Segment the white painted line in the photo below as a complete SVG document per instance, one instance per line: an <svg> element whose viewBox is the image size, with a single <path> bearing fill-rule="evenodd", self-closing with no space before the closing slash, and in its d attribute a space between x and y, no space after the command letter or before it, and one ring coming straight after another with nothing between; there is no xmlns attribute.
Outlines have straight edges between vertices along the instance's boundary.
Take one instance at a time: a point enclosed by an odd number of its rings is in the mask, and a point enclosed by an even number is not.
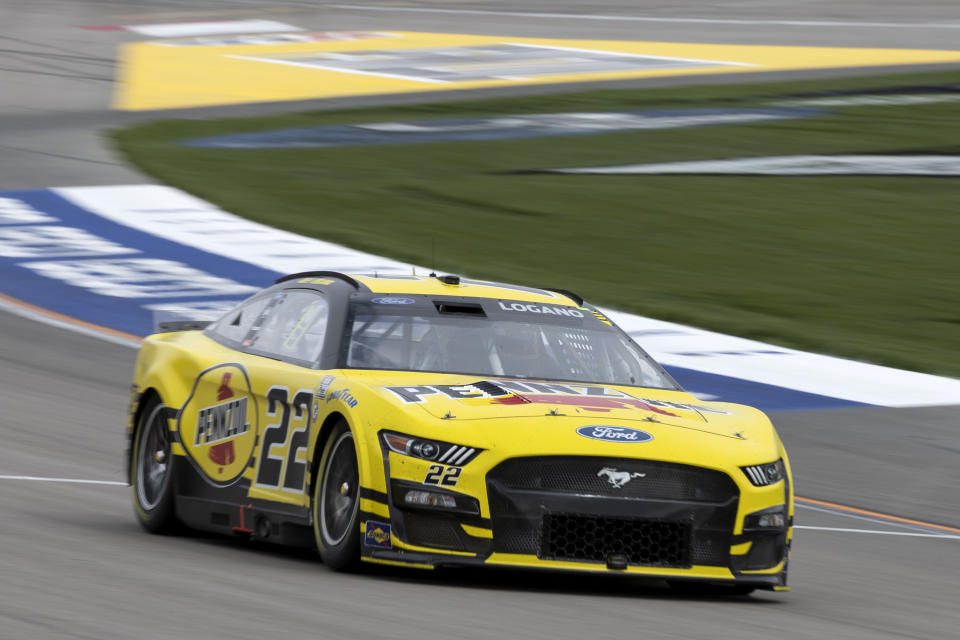
<svg viewBox="0 0 960 640"><path fill-rule="evenodd" d="M24 476L16 475L0 475L0 480L14 480L31 481L52 482L82 484L108 485L115 486L129 486L127 482L96 480L47 477Z"/></svg>
<svg viewBox="0 0 960 640"><path fill-rule="evenodd" d="M418 76L412 76L346 68L330 65L315 64L306 62L300 62L290 59L271 58L234 55L229 55L224 57L237 59L254 61L330 71L340 73L381 77L391 79L396 79L415 82L437 84L447 84L448 82L443 80L431 79Z"/></svg>
<svg viewBox="0 0 960 640"><path fill-rule="evenodd" d="M918 524L905 523L894 520L889 520L881 518L850 513L840 509L834 509L827 507L820 507L797 502L795 505L796 508L806 509L830 515L839 516L893 527L897 527L913 531L930 531L931 527Z"/></svg>
<svg viewBox="0 0 960 640"><path fill-rule="evenodd" d="M795 524L794 529L814 530L840 532L865 533L871 534L916 537L951 539L960 540L960 535L942 534L932 534L892 531L871 530L859 529L842 528L807 526L796 526Z"/></svg>
<svg viewBox="0 0 960 640"><path fill-rule="evenodd" d="M960 29L960 23L900 23L844 21L790 20L719 19L711 18L684 18L637 16L518 12L488 10L442 9L403 7L378 7L344 4L331 4L326 7L358 11L432 13L468 15L483 15L546 19L609 21L626 21L660 23L724 24L737 25L770 25L854 28L879 28Z"/></svg>
<svg viewBox="0 0 960 640"><path fill-rule="evenodd" d="M721 61L701 59L653 55L589 49L560 46L524 43L506 43L510 46L543 49L556 50L577 53L587 53L615 57L664 60L669 61L696 63L702 65L758 66L756 64L750 63L727 61Z"/></svg>
<svg viewBox="0 0 960 640"><path fill-rule="evenodd" d="M179 37L212 35L293 32L303 31L304 29L280 22L265 20L236 20L228 21L188 22L158 24L125 25L123 29L151 37Z"/></svg>

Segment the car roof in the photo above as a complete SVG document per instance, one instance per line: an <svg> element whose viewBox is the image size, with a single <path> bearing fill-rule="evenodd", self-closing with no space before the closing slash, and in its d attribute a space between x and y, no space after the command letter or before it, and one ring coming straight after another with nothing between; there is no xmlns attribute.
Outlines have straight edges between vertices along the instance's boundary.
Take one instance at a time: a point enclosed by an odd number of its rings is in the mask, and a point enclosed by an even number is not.
<svg viewBox="0 0 960 640"><path fill-rule="evenodd" d="M307 284L326 285L338 280L366 293L390 295L394 294L448 296L503 299L554 305L578 307L583 305L583 300L577 295L564 290L556 289L537 288L464 278L458 276L442 275L352 274L327 271L295 274L281 278L277 282L295 282L302 285Z"/></svg>
<svg viewBox="0 0 960 640"><path fill-rule="evenodd" d="M354 277L369 288L372 293L395 294L416 294L487 298L501 298L558 305L577 306L576 302L566 295L542 289L463 278L458 278L449 283L438 278L429 276L376 277L359 275Z"/></svg>

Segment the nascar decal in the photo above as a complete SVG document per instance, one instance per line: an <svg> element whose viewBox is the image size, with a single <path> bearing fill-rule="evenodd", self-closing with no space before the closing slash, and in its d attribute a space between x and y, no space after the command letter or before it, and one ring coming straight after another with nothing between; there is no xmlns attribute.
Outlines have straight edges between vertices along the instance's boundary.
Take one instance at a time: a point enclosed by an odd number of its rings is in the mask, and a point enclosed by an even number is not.
<svg viewBox="0 0 960 640"><path fill-rule="evenodd" d="M190 396L178 413L177 426L179 437L187 456L206 479L216 485L227 486L239 480L250 461L254 448L257 430L257 409L246 371L237 362L213 366L202 372L195 381Z"/></svg>
<svg viewBox="0 0 960 640"><path fill-rule="evenodd" d="M368 520L365 524L364 546L387 548L392 548L391 535L391 524Z"/></svg>
<svg viewBox="0 0 960 640"><path fill-rule="evenodd" d="M704 406L644 398L639 398L613 388L600 386L571 383L560 384L554 383L524 382L508 380L483 381L461 385L429 385L384 387L408 404L425 402L429 396L438 395L465 401L483 399L492 404L522 404L535 403L569 405L600 412L621 408L638 408L664 415L679 417L670 409L728 415L729 412Z"/></svg>

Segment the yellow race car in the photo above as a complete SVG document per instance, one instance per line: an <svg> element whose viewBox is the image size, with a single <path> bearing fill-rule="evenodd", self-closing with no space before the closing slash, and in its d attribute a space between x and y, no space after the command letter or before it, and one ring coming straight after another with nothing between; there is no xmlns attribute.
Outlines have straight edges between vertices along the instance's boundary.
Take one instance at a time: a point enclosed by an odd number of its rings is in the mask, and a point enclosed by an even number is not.
<svg viewBox="0 0 960 640"><path fill-rule="evenodd" d="M314 545L330 568L345 571L361 561L426 568L451 565L521 567L662 577L676 587L713 585L745 593L755 588L786 590L794 495L786 451L767 417L747 406L697 400L680 386L604 314L571 292L483 282L452 276L362 276L323 271L288 275L207 326L176 322L144 340L135 367L128 427L128 467L136 517L153 533L185 527L293 545Z"/></svg>

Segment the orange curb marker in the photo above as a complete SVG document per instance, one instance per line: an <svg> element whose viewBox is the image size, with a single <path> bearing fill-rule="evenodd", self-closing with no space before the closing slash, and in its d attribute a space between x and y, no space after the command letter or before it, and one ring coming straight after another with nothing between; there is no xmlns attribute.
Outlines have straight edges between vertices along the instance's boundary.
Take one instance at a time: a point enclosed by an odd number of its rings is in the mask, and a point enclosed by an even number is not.
<svg viewBox="0 0 960 640"><path fill-rule="evenodd" d="M838 504L814 499L800 497L796 496L795 499L798 502L817 505L857 514L866 515L886 520L910 524L956 533L960 533L960 529L952 527L941 525L900 517Z"/></svg>
<svg viewBox="0 0 960 640"><path fill-rule="evenodd" d="M40 307L0 293L0 300L12 305L20 307L50 318L103 333L109 335L138 342L142 342L143 338L135 335L84 321Z"/></svg>

